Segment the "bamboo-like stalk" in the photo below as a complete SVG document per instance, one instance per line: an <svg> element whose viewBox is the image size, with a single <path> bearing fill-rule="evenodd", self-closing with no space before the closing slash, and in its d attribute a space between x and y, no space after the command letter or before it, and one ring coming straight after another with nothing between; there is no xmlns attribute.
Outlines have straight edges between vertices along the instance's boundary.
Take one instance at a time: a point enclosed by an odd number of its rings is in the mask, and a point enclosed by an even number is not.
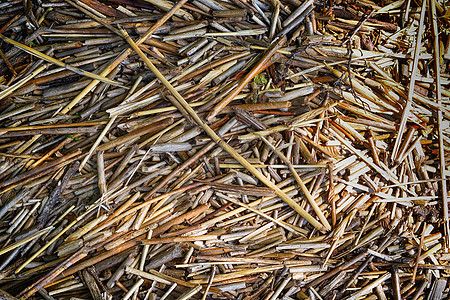
<svg viewBox="0 0 450 300"><path fill-rule="evenodd" d="M401 120L394 146L392 153L392 157L396 157L398 151L401 143L404 130L409 117L410 111L412 107L412 100L414 92L414 89L420 56L421 45L424 28L424 20L425 18L427 1L423 1L422 3L420 19L416 37L416 43L414 53L413 68L410 77L408 92L407 101L403 111Z"/></svg>
<svg viewBox="0 0 450 300"><path fill-rule="evenodd" d="M296 229L286 225L283 223L257 210L246 204L242 203L239 201L220 193L217 193L218 196L227 200L233 203L243 207L267 219L273 222L287 230L292 232L297 233Z"/></svg>
<svg viewBox="0 0 450 300"><path fill-rule="evenodd" d="M345 140L337 134L335 134L336 139L337 139L349 149L361 158L368 165L374 169L382 176L387 180L391 181L396 184L397 184L401 183L389 172L388 172L375 164L367 159L366 157L362 155L352 146Z"/></svg>
<svg viewBox="0 0 450 300"><path fill-rule="evenodd" d="M47 227L49 228L45 228L33 234L26 238L8 246L9 247L2 248L0 251L0 255L2 255L23 245L49 232L49 231L53 229L53 227Z"/></svg>
<svg viewBox="0 0 450 300"><path fill-rule="evenodd" d="M200 285L196 285L196 286L179 297L177 300L186 300L197 294L202 288L202 286Z"/></svg>
<svg viewBox="0 0 450 300"><path fill-rule="evenodd" d="M133 131L112 141L108 142L97 147L97 151L104 151L112 148L139 137L143 135L157 131L173 123L173 118L168 118L161 121L157 121L153 122L146 126Z"/></svg>
<svg viewBox="0 0 450 300"><path fill-rule="evenodd" d="M145 42L152 34L181 8L188 0L180 0L176 5L172 6L167 13L150 28L147 31L137 42L136 44L139 45ZM88 86L65 107L61 110L60 114L66 114L86 96L101 80L93 80ZM120 54L105 70L101 72L99 76L106 76L120 64L124 60L132 53L131 49L127 49Z"/></svg>
<svg viewBox="0 0 450 300"><path fill-rule="evenodd" d="M81 153L81 151L76 151L74 152L69 154L65 156L58 158L53 161L42 166L23 173L9 180L4 181L0 183L0 187L2 187L9 186L22 180L33 176L37 174L41 174L44 172L50 172L52 168L64 162L65 162Z"/></svg>
<svg viewBox="0 0 450 300"><path fill-rule="evenodd" d="M109 130L116 120L117 116L118 115L113 115L99 136L90 149L89 152L83 160L80 165L80 169L81 171L84 167L86 163L90 158L100 143L103 138ZM142 77L139 77L129 92L129 96L134 93L135 90L142 79ZM128 100L127 98L124 102Z"/></svg>
<svg viewBox="0 0 450 300"><path fill-rule="evenodd" d="M213 235L204 235L200 236L196 236L180 237L160 238L148 239L142 240L142 242L145 245L163 244L166 243L183 242L198 241L212 241L217 240L217 236Z"/></svg>
<svg viewBox="0 0 450 300"><path fill-rule="evenodd" d="M21 87L26 83L39 74L48 67L46 66L48 65L43 65L41 66L32 72L27 76L22 79L13 85L9 87L1 92L0 93L0 100L3 99Z"/></svg>
<svg viewBox="0 0 450 300"><path fill-rule="evenodd" d="M76 252L72 255L43 278L35 282L29 287L22 291L19 295L24 299L31 297L34 293L44 287L61 273L65 269L69 266L75 263L86 256L86 249L83 247Z"/></svg>
<svg viewBox="0 0 450 300"><path fill-rule="evenodd" d="M0 280L3 290L18 291L21 298L32 298L37 290L41 297L90 297L96 300L117 296L129 300L137 298L220 297L247 300L285 298L396 298L445 297L449 231L446 221L445 201L450 133L445 126L450 117L446 70L439 68L450 60L450 41L439 39L439 27L445 23L445 8L438 2L397 1L382 8L367 0L334 2L331 8L307 0L240 1L194 0L187 2L109 0L110 6L91 0L29 3L15 0L0 4L0 34L70 66L98 74L129 89L91 79L41 59L0 39L0 98L3 94L0 118L0 222L4 231L0 235ZM214 117L208 118L222 100L238 92ZM407 116L401 116L409 100L411 108ZM429 32L433 38L416 37L422 32ZM415 68L414 87L409 78ZM435 62L430 74L427 61ZM401 133L397 133L402 122L407 122ZM274 50L283 36L286 42ZM433 53L418 53L433 48Z"/></svg>
<svg viewBox="0 0 450 300"><path fill-rule="evenodd" d="M165 300L172 292L177 286L178 285L177 283L173 283L171 286L166 292L160 299L161 300Z"/></svg>
<svg viewBox="0 0 450 300"><path fill-rule="evenodd" d="M210 280L209 280L206 288L202 297L202 300L206 300L206 299L208 292L210 289L213 282L216 271L216 267L214 267L216 266L212 267L212 270Z"/></svg>
<svg viewBox="0 0 450 300"><path fill-rule="evenodd" d="M447 183L446 180L447 175L445 172L445 152L443 140L443 114L441 108L438 111L438 128L439 150L440 172L442 180L441 183L441 191L443 207L444 230L445 240L444 248L447 253L450 248L450 227L448 203ZM440 57L439 34L437 24L436 5L434 1L429 1L430 12L432 21L433 35L435 78L435 91L438 104L441 105L442 101L441 78Z"/></svg>
<svg viewBox="0 0 450 300"><path fill-rule="evenodd" d="M74 220L66 227L62 230L42 247L37 251L20 266L15 270L16 275L17 274L38 256L57 240L68 230L78 222L78 220Z"/></svg>
<svg viewBox="0 0 450 300"><path fill-rule="evenodd" d="M309 203L313 208L322 224L326 230L331 230L331 226L324 215L322 211L315 201L310 192L301 179L297 172L294 168L290 162L283 153L282 153L271 144L265 137L261 135L260 137L276 154L288 167L294 177L295 180L299 185Z"/></svg>
<svg viewBox="0 0 450 300"><path fill-rule="evenodd" d="M281 198L315 227L321 230L323 229L322 225L318 222L279 188L266 178L266 177L250 164L230 146L221 139L207 124L203 122L183 98L172 86L152 63L131 39L125 31L121 29L127 41L130 45L139 55L149 67L180 103L190 115L198 125L202 127L213 140L215 142L226 151L243 165L254 175L267 186L275 190L275 191Z"/></svg>
<svg viewBox="0 0 450 300"><path fill-rule="evenodd" d="M390 278L391 278L391 273L386 272L385 274L381 276L376 280L372 282L357 292L353 293L348 299L354 300L357 299L362 296L370 293L372 290L374 288Z"/></svg>
<svg viewBox="0 0 450 300"><path fill-rule="evenodd" d="M0 38L6 42L15 46L25 51L30 54L35 56L48 62L64 68L73 72L80 75L84 76L103 82L116 86L123 87L120 83L110 80L102 75L99 75L86 71L80 69L66 64L58 60L36 50L13 40L8 38L1 34L0 33ZM38 74L33 74L33 76L29 78L27 76L26 78L30 79ZM39 73L44 69L40 70L43 67L38 68Z"/></svg>
<svg viewBox="0 0 450 300"><path fill-rule="evenodd" d="M231 102L252 79L261 72L263 68L267 67L266 64L268 64L273 56L275 55L276 51L280 49L286 43L286 39L284 36L274 43L267 51L261 59L245 77L239 82L238 86L234 89L224 98L218 103L214 107L207 116L207 120L210 121Z"/></svg>

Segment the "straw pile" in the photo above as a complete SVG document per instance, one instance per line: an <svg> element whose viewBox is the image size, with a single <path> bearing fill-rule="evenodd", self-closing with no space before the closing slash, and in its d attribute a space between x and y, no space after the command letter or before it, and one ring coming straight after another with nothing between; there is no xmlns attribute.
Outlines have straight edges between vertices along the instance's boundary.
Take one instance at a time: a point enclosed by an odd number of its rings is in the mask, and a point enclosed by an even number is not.
<svg viewBox="0 0 450 300"><path fill-rule="evenodd" d="M450 96L448 16L443 0L410 1L216 0L169 1L165 0L13 0L0 3L0 290L2 298L69 299L440 299L447 297L450 253L447 177L450 171Z"/></svg>

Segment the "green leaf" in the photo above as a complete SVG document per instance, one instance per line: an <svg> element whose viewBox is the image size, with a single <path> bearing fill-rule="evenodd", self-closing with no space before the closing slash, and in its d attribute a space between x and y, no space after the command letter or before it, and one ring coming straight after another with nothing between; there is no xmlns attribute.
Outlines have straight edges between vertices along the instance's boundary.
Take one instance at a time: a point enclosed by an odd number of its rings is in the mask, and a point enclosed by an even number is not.
<svg viewBox="0 0 450 300"><path fill-rule="evenodd" d="M254 79L254 82L257 84L266 84L268 81L264 74L263 73L259 73L261 74L256 75Z"/></svg>

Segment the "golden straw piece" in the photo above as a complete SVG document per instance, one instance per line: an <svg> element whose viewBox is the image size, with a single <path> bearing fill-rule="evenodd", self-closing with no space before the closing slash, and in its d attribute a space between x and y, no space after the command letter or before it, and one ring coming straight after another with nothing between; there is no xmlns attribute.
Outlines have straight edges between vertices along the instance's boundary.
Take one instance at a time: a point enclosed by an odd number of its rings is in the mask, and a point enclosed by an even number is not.
<svg viewBox="0 0 450 300"><path fill-rule="evenodd" d="M91 78L97 80L116 86L122 87L123 88L127 88L122 85L101 75L99 75L73 67L60 61L56 59L27 46L8 38L1 34L0 33L0 38L6 42L15 46L21 49L30 54L48 62L64 68L73 72L77 74Z"/></svg>
<svg viewBox="0 0 450 300"><path fill-rule="evenodd" d="M268 187L273 189L281 199L285 202L312 225L319 230L324 231L325 229L322 224L313 217L297 203L253 166L243 157L234 150L235 149L222 140L197 114L192 108L159 71L130 37L124 29L119 27L126 40L147 65L150 69L179 102L189 114L196 123L203 128L210 137L215 142L241 164L250 172Z"/></svg>
<svg viewBox="0 0 450 300"><path fill-rule="evenodd" d="M137 41L138 46L151 37L152 34L163 24L180 8L188 1L186 0L181 0L175 5L160 19ZM99 82L99 80L94 80L87 86L65 107L61 110L60 114L66 114L88 94ZM132 53L131 49L127 49L120 54L107 68L100 73L101 76L106 76L120 64L124 60Z"/></svg>

